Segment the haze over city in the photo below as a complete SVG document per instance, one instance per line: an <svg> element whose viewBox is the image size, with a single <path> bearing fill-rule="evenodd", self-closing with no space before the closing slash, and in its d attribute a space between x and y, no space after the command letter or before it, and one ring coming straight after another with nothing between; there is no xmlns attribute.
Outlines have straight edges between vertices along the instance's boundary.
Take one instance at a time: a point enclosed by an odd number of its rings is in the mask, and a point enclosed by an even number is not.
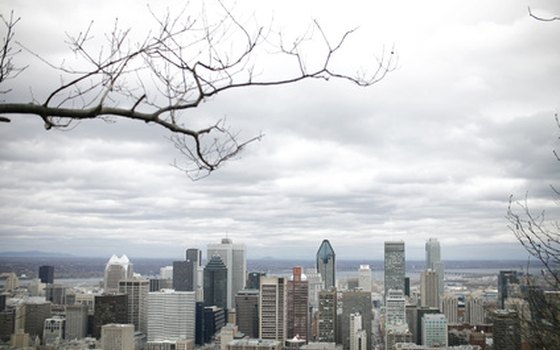
<svg viewBox="0 0 560 350"><path fill-rule="evenodd" d="M560 22L539 22L528 15L527 6L543 17L560 14L560 4L551 2L501 1L448 2L442 1L358 1L353 3L312 1L243 1L232 6L241 19L272 25L290 36L305 32L316 19L329 37L338 38L348 29L359 28L349 38L336 66L348 72L375 68L375 57L393 50L398 57L398 67L373 87L361 88L345 81L306 81L293 85L225 91L191 112L197 123L211 123L222 117L244 139L263 133L262 141L250 144L241 154L204 179L194 182L170 164L183 159L168 140L169 133L155 126L129 121L84 121L69 131L46 130L39 117L17 116L0 127L0 252L37 250L81 256L109 257L114 254L144 257L181 257L186 247L202 249L226 236L247 246L248 257L313 258L322 240L329 239L340 258L383 259L383 241L406 240L406 259L423 259L425 241L432 236L441 242L443 260L480 259L525 259L528 255L507 227L506 212L510 196L523 201L526 195L531 207L552 217L559 212L550 186L560 177L560 167L553 154L560 132L553 115L560 110ZM66 0L32 3L4 0L2 14L12 9L21 19L16 28L16 40L42 57L57 64L74 55L65 45L66 33L79 33L92 20L96 38L111 30L115 18L141 37L154 22L144 1L119 1L73 2ZM13 60L18 66L30 66L7 86L13 91L0 96L6 102L42 101L60 82L57 73L25 50ZM148 3L153 13L180 11L175 1ZM277 67L278 72L289 71L290 67Z"/></svg>

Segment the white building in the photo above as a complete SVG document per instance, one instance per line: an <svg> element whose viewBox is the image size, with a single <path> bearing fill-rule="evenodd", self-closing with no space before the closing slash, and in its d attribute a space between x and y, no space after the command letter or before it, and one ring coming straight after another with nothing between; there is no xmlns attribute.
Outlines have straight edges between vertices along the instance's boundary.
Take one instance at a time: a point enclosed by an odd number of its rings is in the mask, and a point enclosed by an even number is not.
<svg viewBox="0 0 560 350"><path fill-rule="evenodd" d="M76 304L74 305L68 305L65 307L66 311L65 340L79 340L85 338L87 334L88 308L87 304Z"/></svg>
<svg viewBox="0 0 560 350"><path fill-rule="evenodd" d="M448 347L448 339L447 320L443 314L425 314L422 318L421 324L422 344L423 345L431 347Z"/></svg>
<svg viewBox="0 0 560 350"><path fill-rule="evenodd" d="M361 315L358 313L350 314L349 322L350 322L349 332L350 340L350 350L367 350L367 332L363 328Z"/></svg>
<svg viewBox="0 0 560 350"><path fill-rule="evenodd" d="M406 323L406 301L402 290L395 290L389 289L386 297L385 306L385 322L386 328L390 328L392 326L398 326Z"/></svg>
<svg viewBox="0 0 560 350"><path fill-rule="evenodd" d="M358 285L359 283L359 288L364 291L371 292L372 290L372 272L369 265L360 265L359 274L359 278Z"/></svg>
<svg viewBox="0 0 560 350"><path fill-rule="evenodd" d="M135 350L134 335L134 325L130 324L106 324L101 327L101 344L103 350Z"/></svg>
<svg viewBox="0 0 560 350"><path fill-rule="evenodd" d="M148 293L148 342L167 341L175 341L185 339L194 339L195 333L195 292L179 292L168 289L164 289L160 291Z"/></svg>
<svg viewBox="0 0 560 350"><path fill-rule="evenodd" d="M431 238L425 243L426 259L426 269L431 269L435 271L438 277L438 289L440 298L443 294L444 290L444 266L441 259L441 250L439 241L435 238Z"/></svg>
<svg viewBox="0 0 560 350"><path fill-rule="evenodd" d="M133 277L133 266L126 255L119 257L113 255L109 260L106 265L104 275L104 291L109 294L114 293L118 293L119 289L119 281L121 280L128 279Z"/></svg>
<svg viewBox="0 0 560 350"><path fill-rule="evenodd" d="M244 244L233 244L232 240L228 238L223 238L220 244L208 244L207 249L207 260L209 261L211 257L217 255L221 257L228 270L227 277L227 308L230 309L234 308L235 295L241 290L245 288L246 277L247 273L246 250Z"/></svg>
<svg viewBox="0 0 560 350"><path fill-rule="evenodd" d="M52 346L53 345L57 345L64 339L65 323L65 317L55 316L54 317L45 319L44 323L43 334L43 344Z"/></svg>
<svg viewBox="0 0 560 350"><path fill-rule="evenodd" d="M172 279L173 277L173 266L165 266L160 268L160 275L159 273L160 279Z"/></svg>
<svg viewBox="0 0 560 350"><path fill-rule="evenodd" d="M454 296L448 295L443 298L441 304L441 309L440 309L447 319L449 324L458 324L458 298Z"/></svg>
<svg viewBox="0 0 560 350"><path fill-rule="evenodd" d="M485 324L484 299L481 297L470 295L467 298L465 305L465 320L467 324L474 325L478 325Z"/></svg>

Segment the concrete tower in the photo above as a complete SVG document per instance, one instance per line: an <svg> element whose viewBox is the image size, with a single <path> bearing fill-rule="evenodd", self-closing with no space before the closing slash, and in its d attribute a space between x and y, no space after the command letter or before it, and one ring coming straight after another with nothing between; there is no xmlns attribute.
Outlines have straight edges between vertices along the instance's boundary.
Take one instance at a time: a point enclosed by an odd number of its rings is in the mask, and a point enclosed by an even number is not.
<svg viewBox="0 0 560 350"><path fill-rule="evenodd" d="M147 335L147 299L149 291L149 280L139 279L128 279L119 281L119 292L127 295L128 301L128 322L134 325L136 331L139 331Z"/></svg>
<svg viewBox="0 0 560 350"><path fill-rule="evenodd" d="M259 306L259 321L260 319L259 330L260 334L259 338L264 339L276 340L283 343L287 338L287 318L286 295L286 279L282 277L270 277L266 276L261 278Z"/></svg>
<svg viewBox="0 0 560 350"><path fill-rule="evenodd" d="M209 244L207 248L207 258L209 259L214 256L220 256L228 271L227 282L227 308L229 309L233 308L234 304L235 296L237 292L245 288L247 270L246 253L246 249L244 244L233 244L232 240L228 238L223 238L220 244Z"/></svg>
<svg viewBox="0 0 560 350"><path fill-rule="evenodd" d="M306 276L302 272L302 267L298 266L293 268L293 273L287 284L287 338L291 339L298 335L300 339L307 341L309 339L308 333L309 311L309 305L308 284Z"/></svg>
<svg viewBox="0 0 560 350"><path fill-rule="evenodd" d="M158 292L150 292L148 295L148 342L163 341L176 341L182 339L195 339L195 292L184 292L164 289Z"/></svg>
<svg viewBox="0 0 560 350"><path fill-rule="evenodd" d="M324 289L328 289L332 287L336 287L336 268L335 253L330 243L327 239L324 239L321 244L317 252L316 256L316 260L317 270L320 274L324 282Z"/></svg>
<svg viewBox="0 0 560 350"><path fill-rule="evenodd" d="M332 288L329 290L324 290L319 292L318 301L318 342L327 342L331 343L336 341L337 319L337 293L336 288Z"/></svg>
<svg viewBox="0 0 560 350"><path fill-rule="evenodd" d="M435 238L431 238L425 243L426 259L426 269L432 269L437 274L438 278L438 292L440 299L443 294L444 290L444 267L441 258L441 252L440 245L439 241Z"/></svg>
<svg viewBox="0 0 560 350"><path fill-rule="evenodd" d="M124 255L120 258L115 255L113 255L109 260L106 265L104 275L104 287L105 293L109 294L114 293L118 293L120 280L129 279L133 277L133 266L126 255Z"/></svg>
<svg viewBox="0 0 560 350"><path fill-rule="evenodd" d="M387 296L390 289L397 290L402 290L404 293L405 287L405 245L403 241L387 241L384 245L384 284L385 296Z"/></svg>
<svg viewBox="0 0 560 350"><path fill-rule="evenodd" d="M372 290L372 272L369 265L360 265L359 274L359 285L360 289L364 291L371 292Z"/></svg>
<svg viewBox="0 0 560 350"><path fill-rule="evenodd" d="M439 277L437 273L433 269L429 269L422 272L421 275L421 306L426 307L440 308L439 282Z"/></svg>

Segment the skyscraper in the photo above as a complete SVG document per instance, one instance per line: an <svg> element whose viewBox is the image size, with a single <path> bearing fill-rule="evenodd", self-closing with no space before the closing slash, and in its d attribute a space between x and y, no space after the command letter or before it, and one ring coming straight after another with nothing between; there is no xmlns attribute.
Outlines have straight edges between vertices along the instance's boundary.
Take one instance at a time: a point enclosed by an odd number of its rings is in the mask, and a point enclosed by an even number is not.
<svg viewBox="0 0 560 350"><path fill-rule="evenodd" d="M39 267L39 278L41 281L41 283L50 284L54 283L54 267L52 266L45 265Z"/></svg>
<svg viewBox="0 0 560 350"><path fill-rule="evenodd" d="M245 334L251 338L259 338L259 290L251 289L246 289L238 292L235 299L236 323L239 327L239 331Z"/></svg>
<svg viewBox="0 0 560 350"><path fill-rule="evenodd" d="M82 339L86 337L87 333L88 309L87 305L83 304L77 304L73 305L66 305L66 317L65 334L64 338L67 340Z"/></svg>
<svg viewBox="0 0 560 350"><path fill-rule="evenodd" d="M354 313L350 315L350 324L349 328L350 336L350 350L367 350L367 332L363 329L362 322L362 318L360 313Z"/></svg>
<svg viewBox="0 0 560 350"><path fill-rule="evenodd" d="M201 266L201 251L193 248L194 249L187 249L186 254L186 261L173 261L173 271L172 275L173 281L173 288L177 291L196 291L197 287L200 283L198 280L198 270Z"/></svg>
<svg viewBox="0 0 560 350"><path fill-rule="evenodd" d="M318 301L318 340L320 342L329 342L331 343L336 341L337 319L337 291L334 287L329 290L324 290L319 292Z"/></svg>
<svg viewBox="0 0 560 350"><path fill-rule="evenodd" d="M446 296L442 299L441 306L441 311L445 316L449 323L447 324L454 325L458 324L458 298L454 296L448 295L450 296Z"/></svg>
<svg viewBox="0 0 560 350"><path fill-rule="evenodd" d="M359 274L359 285L360 289L364 291L371 292L372 290L372 272L369 265L360 265Z"/></svg>
<svg viewBox="0 0 560 350"><path fill-rule="evenodd" d="M498 298L499 308L504 309L505 301L508 297L508 288L510 284L515 284L519 283L517 276L517 272L514 270L500 270L498 277Z"/></svg>
<svg viewBox="0 0 560 350"><path fill-rule="evenodd" d="M443 294L444 290L444 267L441 258L441 252L440 245L439 241L435 238L431 238L425 243L426 259L426 269L432 269L437 274L438 278L438 292L440 299Z"/></svg>
<svg viewBox="0 0 560 350"><path fill-rule="evenodd" d="M282 342L286 341L287 321L286 292L286 279L282 277L272 277L266 276L261 278L259 309L259 321L260 319L259 330L260 334L259 338L264 339L277 340Z"/></svg>
<svg viewBox="0 0 560 350"><path fill-rule="evenodd" d="M185 292L166 289L157 292L150 292L148 295L148 341L174 341L182 339L194 339L195 333L195 292Z"/></svg>
<svg viewBox="0 0 560 350"><path fill-rule="evenodd" d="M42 337L43 344L49 346L56 346L60 344L64 337L65 329L65 318L60 316L54 316L51 318L49 318L44 321L44 325Z"/></svg>
<svg viewBox="0 0 560 350"><path fill-rule="evenodd" d="M106 294L114 293L118 293L119 287L119 281L122 280L132 278L133 274L133 266L126 255L124 255L120 258L113 254L106 265L104 275L104 289Z"/></svg>
<svg viewBox="0 0 560 350"><path fill-rule="evenodd" d="M421 306L425 306L437 308L440 308L439 286L439 277L435 270L427 269L421 273Z"/></svg>
<svg viewBox="0 0 560 350"><path fill-rule="evenodd" d="M127 295L128 301L128 322L134 325L135 330L147 335L147 299L149 291L149 281L144 279L128 279L119 281L119 292Z"/></svg>
<svg viewBox="0 0 560 350"><path fill-rule="evenodd" d="M128 322L128 296L125 294L114 294L112 295L96 295L94 300L94 337L98 339L101 337L101 326L112 323L127 324Z"/></svg>
<svg viewBox="0 0 560 350"><path fill-rule="evenodd" d="M520 320L516 311L510 310L495 310L492 315L493 319L493 341L495 350L521 350L521 331Z"/></svg>
<svg viewBox="0 0 560 350"><path fill-rule="evenodd" d="M367 333L367 339L371 339L372 331L372 325L373 315L371 297L371 293L362 291L347 291L342 294L342 313L340 321L341 323L341 338L344 349L349 349L350 345L350 315L354 313L360 313L362 320L362 327Z"/></svg>
<svg viewBox="0 0 560 350"><path fill-rule="evenodd" d="M324 282L324 289L328 289L332 287L336 287L336 268L335 253L328 239L324 239L321 244L317 252L316 257L316 262L317 270L320 274Z"/></svg>
<svg viewBox="0 0 560 350"><path fill-rule="evenodd" d="M232 240L228 238L223 238L220 244L209 244L207 250L207 257L220 256L228 271L227 282L227 308L229 309L233 308L234 300L236 293L245 288L247 264L246 259L246 250L244 244L233 244Z"/></svg>
<svg viewBox="0 0 560 350"><path fill-rule="evenodd" d="M386 297L385 306L386 311L385 322L385 328L389 328L392 326L399 326L406 323L406 300L402 290L389 290Z"/></svg>
<svg viewBox="0 0 560 350"><path fill-rule="evenodd" d="M385 296L387 296L389 289L398 290L402 290L404 293L405 287L405 245L403 241L387 241L384 245L384 284Z"/></svg>
<svg viewBox="0 0 560 350"><path fill-rule="evenodd" d="M309 300L308 289L308 284L306 276L302 272L302 267L298 266L293 268L293 273L287 284L287 338L292 338L296 336L305 341L309 340L308 331Z"/></svg>
<svg viewBox="0 0 560 350"><path fill-rule="evenodd" d="M250 272L247 278L246 289L252 289L259 290L260 286L260 281L261 277L266 275L266 273L264 272Z"/></svg>
<svg viewBox="0 0 560 350"><path fill-rule="evenodd" d="M473 326L486 324L484 306L484 302L483 298L471 295L469 295L466 300L465 305L465 322Z"/></svg>
<svg viewBox="0 0 560 350"><path fill-rule="evenodd" d="M228 270L220 256L216 255L211 257L204 270L204 302L205 306L217 306L221 308L227 308L227 297Z"/></svg>

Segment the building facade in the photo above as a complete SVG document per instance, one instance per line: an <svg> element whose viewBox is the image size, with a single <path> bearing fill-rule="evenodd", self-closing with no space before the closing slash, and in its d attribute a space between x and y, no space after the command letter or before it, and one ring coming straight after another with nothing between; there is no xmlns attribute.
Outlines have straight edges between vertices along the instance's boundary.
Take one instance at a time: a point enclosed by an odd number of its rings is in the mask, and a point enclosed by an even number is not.
<svg viewBox="0 0 560 350"><path fill-rule="evenodd" d="M129 279L133 278L133 266L126 255L119 257L113 254L106 265L104 273L104 290L106 294L118 293L120 280Z"/></svg>
<svg viewBox="0 0 560 350"><path fill-rule="evenodd" d="M39 278L41 281L41 283L50 284L54 283L54 266L44 265L39 267Z"/></svg>
<svg viewBox="0 0 560 350"><path fill-rule="evenodd" d="M211 257L204 269L204 302L205 306L212 306L214 305L225 309L228 308L228 296L227 292L228 290L227 286L228 280L228 270L220 256L216 255Z"/></svg>
<svg viewBox="0 0 560 350"><path fill-rule="evenodd" d="M244 244L234 244L232 240L228 238L222 239L220 244L209 244L207 248L207 255L208 259L216 255L220 257L227 268L227 308L229 309L233 308L235 296L237 292L245 288L247 270L246 253L246 249Z"/></svg>
<svg viewBox="0 0 560 350"><path fill-rule="evenodd" d="M435 270L427 269L421 273L420 279L421 293L421 306L439 308L440 306L439 281L439 277Z"/></svg>
<svg viewBox="0 0 560 350"><path fill-rule="evenodd" d="M422 336L422 345L430 347L448 347L448 337L447 320L443 314L427 314L422 317L422 324L421 328Z"/></svg>
<svg viewBox="0 0 560 350"><path fill-rule="evenodd" d="M184 292L165 289L158 292L152 292L148 293L148 341L174 341L184 339L195 339L195 292Z"/></svg>
<svg viewBox="0 0 560 350"><path fill-rule="evenodd" d="M282 277L274 277L266 276L261 278L261 282L259 300L259 338L279 341L283 343L287 338L287 308L286 301L287 297L286 288L286 278Z"/></svg>
<svg viewBox="0 0 560 350"><path fill-rule="evenodd" d="M430 269L436 272L438 283L438 292L440 299L444 292L444 266L441 257L441 249L439 241L435 238L431 238L425 243L426 261L426 269Z"/></svg>
<svg viewBox="0 0 560 350"><path fill-rule="evenodd" d="M135 350L134 333L134 325L130 324L108 324L102 326L101 333L101 344L103 350Z"/></svg>
<svg viewBox="0 0 560 350"><path fill-rule="evenodd" d="M384 284L385 296L387 296L390 289L397 290L402 290L404 293L405 287L404 283L405 277L405 272L406 268L405 263L405 245L403 241L389 241L384 243Z"/></svg>
<svg viewBox="0 0 560 350"><path fill-rule="evenodd" d="M329 289L336 286L336 255L328 239L324 239L321 244L317 252L316 257L316 264L317 270L321 277L324 283L323 288L325 289Z"/></svg>
<svg viewBox="0 0 560 350"><path fill-rule="evenodd" d="M332 343L336 341L337 321L337 292L336 288L332 288L329 290L324 290L319 293L318 320L318 327L317 342Z"/></svg>
<svg viewBox="0 0 560 350"><path fill-rule="evenodd" d="M128 279L119 281L119 292L127 295L128 301L128 322L134 325L135 330L147 335L147 301L149 290L149 280L145 279Z"/></svg>
<svg viewBox="0 0 560 350"><path fill-rule="evenodd" d="M293 273L287 284L287 338L291 339L297 336L306 342L309 340L309 295L307 278L302 272L302 267L298 266L293 268Z"/></svg>
<svg viewBox="0 0 560 350"><path fill-rule="evenodd" d="M259 338L259 290L247 289L238 292L235 299L236 321L239 331L252 338Z"/></svg>

